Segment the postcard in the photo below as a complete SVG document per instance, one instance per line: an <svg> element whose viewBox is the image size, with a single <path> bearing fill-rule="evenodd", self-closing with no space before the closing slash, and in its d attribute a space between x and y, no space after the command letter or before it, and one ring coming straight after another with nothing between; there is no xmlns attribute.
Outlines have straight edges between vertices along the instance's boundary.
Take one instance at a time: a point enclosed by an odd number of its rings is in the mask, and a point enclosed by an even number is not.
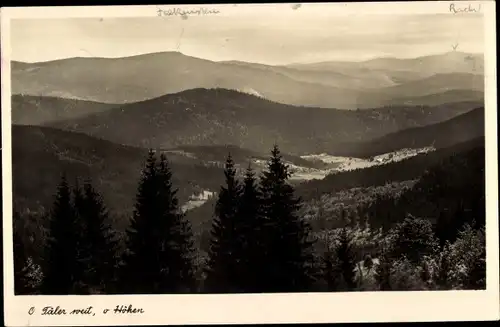
<svg viewBox="0 0 500 327"><path fill-rule="evenodd" d="M495 1L418 2L231 4L1 8L3 230L5 321L6 326L158 325L359 322L467 321L499 319L499 275Z"/></svg>

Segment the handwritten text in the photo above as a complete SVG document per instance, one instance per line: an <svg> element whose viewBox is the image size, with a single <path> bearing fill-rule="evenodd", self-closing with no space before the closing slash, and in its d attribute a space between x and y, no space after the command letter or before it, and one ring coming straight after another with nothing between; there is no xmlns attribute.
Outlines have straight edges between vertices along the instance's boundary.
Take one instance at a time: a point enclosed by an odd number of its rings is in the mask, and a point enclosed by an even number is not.
<svg viewBox="0 0 500 327"><path fill-rule="evenodd" d="M78 315L95 316L96 314L92 306L81 308L74 308L68 310L59 306L44 306L39 314L44 315L56 316L67 315ZM145 314L145 309L141 308L134 307L130 304L126 305L116 305L114 309L108 308L101 309L97 309L97 313L101 312L105 315L110 314ZM31 307L28 311L28 315L33 315L37 309L35 307Z"/></svg>
<svg viewBox="0 0 500 327"><path fill-rule="evenodd" d="M468 6L460 5L454 4L456 3L451 3L449 6L449 11L454 14L465 13L476 13L480 12L481 8L481 4L476 5L478 6L473 6L472 4L468 4Z"/></svg>
<svg viewBox="0 0 500 327"><path fill-rule="evenodd" d="M115 314L119 313L124 314L129 314L144 313L144 310L141 308L135 308L131 305L125 306L127 305L117 305L114 311Z"/></svg>
<svg viewBox="0 0 500 327"><path fill-rule="evenodd" d="M184 10L179 8L165 9L157 8L157 15L160 16L180 16L199 15L197 16L206 15L212 15L221 13L217 10L215 9L211 9L203 8L203 7L198 9Z"/></svg>
<svg viewBox="0 0 500 327"><path fill-rule="evenodd" d="M42 309L42 315L65 315L66 313L66 311L58 306L54 307L50 306L47 306Z"/></svg>

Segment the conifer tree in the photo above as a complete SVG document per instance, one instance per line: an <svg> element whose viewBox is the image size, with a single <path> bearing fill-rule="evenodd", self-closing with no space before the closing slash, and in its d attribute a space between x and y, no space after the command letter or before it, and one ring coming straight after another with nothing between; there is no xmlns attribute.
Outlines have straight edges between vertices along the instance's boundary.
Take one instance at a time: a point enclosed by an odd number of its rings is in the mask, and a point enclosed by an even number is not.
<svg viewBox="0 0 500 327"><path fill-rule="evenodd" d="M229 154L226 160L224 172L226 185L221 187L215 207L215 216L213 220L212 227L208 266L206 274L206 282L205 287L208 292L217 292L226 293L239 291L238 274L241 257L238 257L238 248L241 248L238 232L237 218L239 199L241 193L241 189L236 177L236 172L231 155Z"/></svg>
<svg viewBox="0 0 500 327"><path fill-rule="evenodd" d="M78 180L76 177L72 191L73 196L72 205L75 218L75 228L78 232L78 236L75 240L76 244L76 256L75 291L79 294L89 294L89 290L88 286L84 281L84 276L88 268L86 260L87 252L86 250L89 245L85 238L86 231L85 216L83 213L84 203L84 197Z"/></svg>
<svg viewBox="0 0 500 327"><path fill-rule="evenodd" d="M43 266L43 271L42 294L59 295L76 294L80 291L78 287L80 272L78 253L79 239L80 233L78 220L71 202L71 192L65 176L63 174L56 196L51 213L49 228L45 251Z"/></svg>
<svg viewBox="0 0 500 327"><path fill-rule="evenodd" d="M82 245L79 247L82 252L80 256L82 261L84 273L82 277L82 281L89 293L114 293L115 271L117 263L116 252L117 242L115 239L114 232L111 228L108 222L108 213L101 196L92 186L90 181L85 181L83 188L83 194L78 190L75 197L75 207L83 223L83 230Z"/></svg>
<svg viewBox="0 0 500 327"><path fill-rule="evenodd" d="M260 276L261 271L260 268L262 264L261 259L261 253L263 253L265 244L262 241L261 236L263 232L262 218L260 208L261 195L259 191L254 171L249 165L245 174L237 214L237 232L239 236L237 256L238 257L239 283L241 292L257 292L260 278L264 278L266 276Z"/></svg>
<svg viewBox="0 0 500 327"><path fill-rule="evenodd" d="M264 242L266 251L262 255L263 262L262 267L264 271L261 281L261 286L265 292L297 292L309 290L314 278L314 259L311 252L313 243L310 239L310 226L297 215L300 207L300 199L295 197L293 187L286 182L290 176L288 166L284 164L278 147L274 146L267 168L261 179L261 183L263 224L264 230L261 237Z"/></svg>
<svg viewBox="0 0 500 327"><path fill-rule="evenodd" d="M176 195L171 182L172 176L166 158L162 154L159 165L154 152L150 150L138 189L134 214L130 227L127 231L127 251L124 255L121 278L124 283L120 290L129 293L154 294L159 293L183 293L192 291L194 286L193 275L193 248L191 227L180 212Z"/></svg>
<svg viewBox="0 0 500 327"><path fill-rule="evenodd" d="M179 292L191 292L195 291L197 285L195 278L197 268L196 255L194 244L193 233L191 224L187 219L185 215L180 208L177 196L178 190L173 187L172 180L173 176L167 159L165 155L161 153L160 157L159 170L162 189L168 204L166 218L162 220L164 229L168 231L169 238L164 245L166 250L162 258L165 262L169 262L169 281L170 288Z"/></svg>

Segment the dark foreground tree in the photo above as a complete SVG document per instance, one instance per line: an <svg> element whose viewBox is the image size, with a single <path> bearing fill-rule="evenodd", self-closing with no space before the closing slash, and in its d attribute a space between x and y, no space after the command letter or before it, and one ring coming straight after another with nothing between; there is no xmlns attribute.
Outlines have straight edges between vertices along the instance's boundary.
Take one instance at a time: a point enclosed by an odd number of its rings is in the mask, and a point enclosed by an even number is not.
<svg viewBox="0 0 500 327"><path fill-rule="evenodd" d="M238 269L239 273L239 284L241 292L257 292L259 288L259 280L266 277L260 275L261 271L259 268L262 264L261 259L261 255L265 249L265 245L262 240L263 230L262 217L260 207L261 194L260 194L254 172L250 166L249 166L246 172L242 188L237 214L237 223L239 236L238 252L240 257Z"/></svg>
<svg viewBox="0 0 500 327"><path fill-rule="evenodd" d="M84 281L84 277L87 271L93 268L88 266L87 257L87 248L89 245L85 237L86 229L85 215L83 214L84 198L78 179L75 179L72 193L73 197L72 206L75 217L75 227L78 232L78 237L76 240L76 260L76 265L75 270L78 272L75 276L75 289L78 294L90 294L89 285Z"/></svg>
<svg viewBox="0 0 500 327"><path fill-rule="evenodd" d="M65 176L63 175L59 186L54 204L51 213L48 235L46 243L45 252L42 268L43 270L42 294L59 295L75 294L82 293L79 288L81 271L78 248L80 239L80 225L71 202L71 192Z"/></svg>
<svg viewBox="0 0 500 327"><path fill-rule="evenodd" d="M121 270L121 291L128 293L154 294L163 293L188 293L194 290L193 245L191 228L179 208L176 193L172 185L172 176L166 158L162 155L158 164L154 152L150 150L138 189L134 214L128 233L127 250L123 258L123 264Z"/></svg>
<svg viewBox="0 0 500 327"><path fill-rule="evenodd" d="M82 194L75 198L75 207L83 223L82 234L81 257L83 268L82 284L86 287L89 293L94 294L106 294L115 292L115 273L117 266L117 260L116 256L117 244L114 233L109 224L108 212L103 202L101 195L96 192L88 180L84 185Z"/></svg>
<svg viewBox="0 0 500 327"><path fill-rule="evenodd" d="M240 193L241 189L236 177L236 173L233 160L230 153L226 160L224 173L225 177L225 186L221 186L217 201L215 207L215 214L212 225L211 237L209 255L209 259L206 273L205 290L209 292L221 293L240 292L240 271L242 258L241 255L242 241L238 223L239 216L237 217Z"/></svg>
<svg viewBox="0 0 500 327"><path fill-rule="evenodd" d="M260 281L261 292L295 292L308 291L314 279L314 259L312 255L312 242L310 236L310 226L297 215L300 207L300 199L295 197L293 187L286 182L290 176L287 165L283 164L279 149L276 145L272 151L272 155L268 163L267 168L261 179L262 207L262 212L264 220L262 233L260 237L265 245L265 251L261 254L262 262L262 277Z"/></svg>

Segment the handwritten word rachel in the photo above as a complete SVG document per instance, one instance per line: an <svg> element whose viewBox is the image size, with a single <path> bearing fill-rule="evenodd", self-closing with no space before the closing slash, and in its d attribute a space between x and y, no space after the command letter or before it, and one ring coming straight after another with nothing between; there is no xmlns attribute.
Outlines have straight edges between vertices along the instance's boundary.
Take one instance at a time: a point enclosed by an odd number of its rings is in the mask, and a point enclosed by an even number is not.
<svg viewBox="0 0 500 327"><path fill-rule="evenodd" d="M202 8L189 10L183 10L179 8L165 9L157 8L157 15L160 16L183 16L185 17L191 15L197 15L199 16L204 15L208 15L219 14L220 12L219 10L213 9Z"/></svg>
<svg viewBox="0 0 500 327"><path fill-rule="evenodd" d="M465 13L475 13L480 12L481 8L481 4L479 4L476 6L474 6L470 4L467 5L469 6L461 6L454 3L451 3L449 6L449 11L454 14Z"/></svg>

